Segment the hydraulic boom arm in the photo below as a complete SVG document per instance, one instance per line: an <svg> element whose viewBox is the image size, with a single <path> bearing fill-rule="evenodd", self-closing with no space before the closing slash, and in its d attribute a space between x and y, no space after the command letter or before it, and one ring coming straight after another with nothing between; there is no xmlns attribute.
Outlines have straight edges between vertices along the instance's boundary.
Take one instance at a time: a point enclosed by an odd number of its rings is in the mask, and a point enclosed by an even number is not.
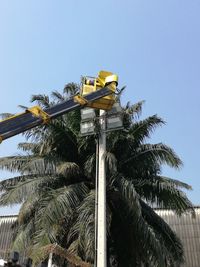
<svg viewBox="0 0 200 267"><path fill-rule="evenodd" d="M109 72L101 71L99 74L98 78L89 79L85 78L82 87L80 94L75 96L70 99L51 107L44 110L39 106L32 107L26 110L26 112L13 116L0 122L0 142L11 137L24 132L39 125L48 123L52 119L56 118L70 111L86 106L103 109L110 109L115 102L115 98L114 94L116 89L117 81L117 76Z"/></svg>

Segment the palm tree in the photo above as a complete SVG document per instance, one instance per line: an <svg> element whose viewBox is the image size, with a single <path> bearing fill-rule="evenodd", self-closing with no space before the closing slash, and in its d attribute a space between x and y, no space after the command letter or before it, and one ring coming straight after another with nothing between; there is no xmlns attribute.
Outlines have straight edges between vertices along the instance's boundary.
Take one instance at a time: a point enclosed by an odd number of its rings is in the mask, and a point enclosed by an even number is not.
<svg viewBox="0 0 200 267"><path fill-rule="evenodd" d="M80 266L89 266L86 262L93 263L95 256L95 189L96 135L85 137L80 136L80 110L75 110L49 123L26 132L25 136L29 142L19 144L22 154L10 157L0 158L0 168L13 172L20 172L19 176L0 182L0 205L12 205L18 203L22 204L18 217L17 228L13 243L13 249L24 251L36 262L53 250L55 254L65 255L69 262L75 263L79 262ZM107 228L108 266L140 266L144 263L148 266L179 266L184 260L183 248L179 239L166 223L155 212L151 207L154 205L171 209L179 215L189 210L193 211L192 205L181 189L191 189L190 186L177 180L162 176L161 167L165 164L178 170L182 164L181 160L170 147L161 143L157 144L145 143L155 128L164 124L164 120L155 115L139 121L143 102L134 105L128 103L123 109L124 130L107 133L106 171L107 177ZM52 93L53 100L44 95L37 95L32 97L32 101L46 108L69 97L78 91L78 86L72 83L65 86L62 95L56 91Z"/></svg>

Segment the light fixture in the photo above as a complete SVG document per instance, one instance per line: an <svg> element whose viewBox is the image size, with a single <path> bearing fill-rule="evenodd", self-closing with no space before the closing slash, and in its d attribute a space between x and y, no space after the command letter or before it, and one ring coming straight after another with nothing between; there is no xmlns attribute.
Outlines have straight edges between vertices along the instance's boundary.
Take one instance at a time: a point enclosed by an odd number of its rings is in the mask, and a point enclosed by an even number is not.
<svg viewBox="0 0 200 267"><path fill-rule="evenodd" d="M107 111L106 116L106 131L111 131L123 129L122 110L122 109L119 102L116 102L113 106L111 110ZM95 111L93 108L86 108L88 107L81 109L81 123L80 127L81 135L85 136L94 134L95 132L95 120L96 116Z"/></svg>
<svg viewBox="0 0 200 267"><path fill-rule="evenodd" d="M116 102L113 106L113 108L109 111L107 113L107 122L106 120L107 126L107 130L110 131L116 130L123 129L122 111L122 109L119 102Z"/></svg>
<svg viewBox="0 0 200 267"><path fill-rule="evenodd" d="M84 121L93 120L95 117L95 112L93 108L86 108L88 107L81 109L81 120Z"/></svg>
<svg viewBox="0 0 200 267"><path fill-rule="evenodd" d="M93 108L86 108L88 107L81 109L81 122L80 129L81 133L83 136L88 135L94 134L95 125L94 122L95 116L95 112Z"/></svg>
<svg viewBox="0 0 200 267"><path fill-rule="evenodd" d="M80 129L82 135L89 135L94 134L94 132L95 126L93 121L84 121L86 122L81 122Z"/></svg>

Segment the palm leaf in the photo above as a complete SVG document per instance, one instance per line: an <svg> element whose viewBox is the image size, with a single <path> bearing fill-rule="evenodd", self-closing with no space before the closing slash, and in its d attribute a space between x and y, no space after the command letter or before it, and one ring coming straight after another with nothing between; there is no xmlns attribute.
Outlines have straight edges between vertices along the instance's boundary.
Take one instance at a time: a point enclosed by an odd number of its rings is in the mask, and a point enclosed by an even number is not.
<svg viewBox="0 0 200 267"><path fill-rule="evenodd" d="M59 256L65 259L67 259L67 261L77 267L91 267L93 266L89 263L85 262L79 257L74 255L67 250L63 248L56 244L53 244L42 247L41 249L43 253L42 257L38 258L38 262L39 262L43 259L48 257L49 253L54 253L54 254Z"/></svg>
<svg viewBox="0 0 200 267"><path fill-rule="evenodd" d="M7 119L10 117L14 116L14 114L8 113L2 113L1 112L0 117L2 120Z"/></svg>
<svg viewBox="0 0 200 267"><path fill-rule="evenodd" d="M80 176L81 172L80 168L76 163L72 162L64 162L60 163L57 167L57 172L58 174L63 176L66 177L76 176Z"/></svg>
<svg viewBox="0 0 200 267"><path fill-rule="evenodd" d="M69 97L73 96L73 95L77 94L77 93L79 90L80 89L78 85L74 83L70 83L66 84L63 90L63 93L67 95Z"/></svg>
<svg viewBox="0 0 200 267"><path fill-rule="evenodd" d="M149 261L150 257L153 264L157 263L159 267L160 266L164 266L164 262L165 260L163 256L163 251L160 245L159 238L158 240L154 231L150 225L146 222L142 215L141 207L138 194L137 194L133 185L131 181L127 180L122 177L119 178L114 182L117 187L122 198L125 202L127 206L129 214L126 215L129 221L132 225L132 233L137 239L133 241L138 244L138 248L142 248L143 254L147 256L143 258Z"/></svg>
<svg viewBox="0 0 200 267"><path fill-rule="evenodd" d="M0 191L2 191L8 189L17 185L21 182L23 182L27 180L35 179L36 177L41 178L41 176L36 174L29 174L27 175L23 175L17 176L10 178L5 179L7 180L0 181Z"/></svg>
<svg viewBox="0 0 200 267"><path fill-rule="evenodd" d="M42 157L31 157L31 160L28 160L25 165L21 167L21 171L24 172L34 173L39 174L56 174L56 166L54 161L49 157L44 158Z"/></svg>
<svg viewBox="0 0 200 267"><path fill-rule="evenodd" d="M51 95L55 100L60 101L64 101L65 99L63 95L57 91L53 91L51 94Z"/></svg>
<svg viewBox="0 0 200 267"><path fill-rule="evenodd" d="M165 221L159 216L156 214L154 210L147 205L144 201L140 200L140 203L142 208L142 212L143 216L147 222L151 225L158 236L159 240L165 244L163 245L167 248L166 252L168 258L174 263L179 264L183 263L184 259L183 245L182 245L180 240ZM172 266L176 266L178 265L174 265Z"/></svg>
<svg viewBox="0 0 200 267"><path fill-rule="evenodd" d="M38 146L39 148L38 144L34 143L22 142L24 143L19 143L18 145L18 149L19 149L25 152L29 152L33 153L37 151L38 151Z"/></svg>
<svg viewBox="0 0 200 267"><path fill-rule="evenodd" d="M132 119L136 117L136 118L140 116L142 111L142 105L143 105L145 101L144 100L139 102L138 102L135 104L131 105L130 102L127 103L124 110L125 110L125 113L129 115L129 117L130 115Z"/></svg>
<svg viewBox="0 0 200 267"><path fill-rule="evenodd" d="M161 208L165 207L166 208L173 209L177 214L181 214L187 211L191 211L194 216L194 211L192 203L191 203L187 197L184 192L181 191L178 187L180 186L184 188L190 188L190 186L184 183L178 182L180 181L174 180L166 179L161 176L157 176L152 178L147 179L135 180L133 179L132 181L138 193L150 203L155 204Z"/></svg>
<svg viewBox="0 0 200 267"><path fill-rule="evenodd" d="M48 96L46 95L39 94L37 95L32 95L31 100L31 102L37 102L38 104L39 105L44 106L42 107L49 108L50 106L50 101Z"/></svg>
<svg viewBox="0 0 200 267"><path fill-rule="evenodd" d="M30 159L34 158L34 156L25 156L19 155L21 156L13 156L0 158L0 169L5 170L7 170L11 172L20 172L22 168Z"/></svg>
<svg viewBox="0 0 200 267"><path fill-rule="evenodd" d="M34 231L34 225L33 220L30 220L29 222L24 225L20 226L17 231L14 241L12 244L12 249L15 250L19 251L19 252L23 253L23 255L28 252L29 248L31 245L31 238Z"/></svg>
<svg viewBox="0 0 200 267"><path fill-rule="evenodd" d="M41 200L40 207L40 208L37 215L37 224L49 229L51 225L55 224L55 222L59 223L64 217L65 216L69 217L73 215L73 213L76 208L80 203L80 202L85 196L88 192L88 188L83 184L85 183L78 183L80 184L76 184L61 188L55 190L51 190L46 193Z"/></svg>
<svg viewBox="0 0 200 267"><path fill-rule="evenodd" d="M42 189L46 191L45 183L47 187L48 183L49 185L49 181L53 181L54 177L47 175L43 176L39 175L27 176L30 178L24 180L24 177L20 177L21 181L16 184L15 186L7 187L5 192L1 194L0 199L0 205L12 205L16 203L21 203L28 198L31 194L36 193L38 194Z"/></svg>
<svg viewBox="0 0 200 267"><path fill-rule="evenodd" d="M18 107L24 110L27 110L29 108L26 106L22 105L18 105Z"/></svg>
<svg viewBox="0 0 200 267"><path fill-rule="evenodd" d="M149 138L151 133L159 126L163 125L165 122L160 118L156 115L152 116L147 118L147 119L137 122L134 123L131 127L129 131L128 135L132 136L134 141L134 145L136 145L141 144L144 140L145 138Z"/></svg>
<svg viewBox="0 0 200 267"><path fill-rule="evenodd" d="M114 154L110 152L106 151L108 152L105 152L104 156L105 158L106 166L108 177L110 173L110 175L111 175L117 172L117 160Z"/></svg>
<svg viewBox="0 0 200 267"><path fill-rule="evenodd" d="M38 208L39 204L39 196L37 196L34 194L35 195L30 195L27 199L22 205L19 211L18 217L18 221L19 225L24 225L26 224L33 219L35 213Z"/></svg>
<svg viewBox="0 0 200 267"><path fill-rule="evenodd" d="M169 147L161 143L157 144L153 144L155 145L147 144L140 145L129 158L123 161L122 164L124 165L130 162L136 161L145 161L147 158L149 166L150 165L156 162L159 164L166 164L174 168L178 168L182 165L182 161L180 159L173 150Z"/></svg>

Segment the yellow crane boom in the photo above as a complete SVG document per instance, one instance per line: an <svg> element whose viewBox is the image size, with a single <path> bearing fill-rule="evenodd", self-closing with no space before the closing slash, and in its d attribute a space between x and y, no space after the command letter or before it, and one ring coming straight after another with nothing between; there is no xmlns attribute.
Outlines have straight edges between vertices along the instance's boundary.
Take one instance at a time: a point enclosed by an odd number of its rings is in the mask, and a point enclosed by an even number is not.
<svg viewBox="0 0 200 267"><path fill-rule="evenodd" d="M97 78L91 77L83 77L81 87L80 94L74 96L70 99L46 109L43 110L40 106L36 106L29 108L24 112L20 114L17 114L4 120L0 121L0 142L11 137L24 132L30 129L40 125L49 123L50 120L76 109L81 108L85 106L100 109L106 110L110 110L115 102L115 95L116 89L118 82L118 76L110 72L104 71L100 71Z"/></svg>

